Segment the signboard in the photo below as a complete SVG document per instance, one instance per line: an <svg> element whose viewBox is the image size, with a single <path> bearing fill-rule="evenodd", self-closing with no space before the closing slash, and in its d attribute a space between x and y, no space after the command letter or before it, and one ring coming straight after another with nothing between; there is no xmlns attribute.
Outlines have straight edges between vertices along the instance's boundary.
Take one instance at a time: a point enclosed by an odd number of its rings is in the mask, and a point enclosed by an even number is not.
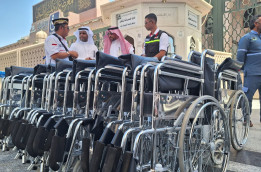
<svg viewBox="0 0 261 172"><path fill-rule="evenodd" d="M188 25L196 29L198 29L198 15L197 15L194 13L190 11L188 11Z"/></svg>
<svg viewBox="0 0 261 172"><path fill-rule="evenodd" d="M59 12L54 12L56 13L51 14L49 18L49 35L53 34L55 32L55 28L52 22L52 20L59 18Z"/></svg>
<svg viewBox="0 0 261 172"><path fill-rule="evenodd" d="M117 22L118 27L122 29L122 28L126 28L137 25L137 12L138 14L137 10L133 10L133 11L126 12L121 14L117 14L116 16Z"/></svg>

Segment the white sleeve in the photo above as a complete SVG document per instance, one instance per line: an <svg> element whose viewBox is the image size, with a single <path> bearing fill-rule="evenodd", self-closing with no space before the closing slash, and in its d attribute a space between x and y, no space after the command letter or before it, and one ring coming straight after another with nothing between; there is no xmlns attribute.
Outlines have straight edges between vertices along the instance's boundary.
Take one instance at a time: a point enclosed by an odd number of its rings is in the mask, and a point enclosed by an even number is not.
<svg viewBox="0 0 261 172"><path fill-rule="evenodd" d="M60 44L58 39L55 39L55 37L48 37L45 42L45 49L51 57L52 55L60 52L59 44Z"/></svg>
<svg viewBox="0 0 261 172"><path fill-rule="evenodd" d="M129 50L129 54L134 54L134 49L132 45L131 46Z"/></svg>
<svg viewBox="0 0 261 172"><path fill-rule="evenodd" d="M142 55L145 55L145 40L143 44Z"/></svg>
<svg viewBox="0 0 261 172"><path fill-rule="evenodd" d="M163 32L161 35L160 40L159 51L162 50L167 51L169 44L169 39L168 41L169 38L167 34Z"/></svg>
<svg viewBox="0 0 261 172"><path fill-rule="evenodd" d="M76 48L75 43L72 43L70 49L69 47L69 51L77 51Z"/></svg>
<svg viewBox="0 0 261 172"><path fill-rule="evenodd" d="M96 53L97 51L98 53L98 49L96 45L94 45L95 49L94 47Z"/></svg>
<svg viewBox="0 0 261 172"><path fill-rule="evenodd" d="M91 50L92 52L90 57L96 58L96 54L98 50L96 45L92 45L91 48Z"/></svg>

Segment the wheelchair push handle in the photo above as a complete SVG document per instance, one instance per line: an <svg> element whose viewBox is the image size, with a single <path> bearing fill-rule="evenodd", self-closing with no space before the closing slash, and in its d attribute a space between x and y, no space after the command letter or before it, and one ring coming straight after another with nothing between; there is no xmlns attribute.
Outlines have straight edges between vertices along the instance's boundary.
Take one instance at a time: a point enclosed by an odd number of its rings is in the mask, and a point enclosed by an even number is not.
<svg viewBox="0 0 261 172"><path fill-rule="evenodd" d="M211 55L209 56L214 56L215 54L213 51L206 49L202 52L201 57L201 67L203 72L204 70L204 65L206 54Z"/></svg>
<svg viewBox="0 0 261 172"><path fill-rule="evenodd" d="M211 56L214 56L215 54L213 51L209 50L204 50L207 52L205 53Z"/></svg>
<svg viewBox="0 0 261 172"><path fill-rule="evenodd" d="M197 51L193 51L193 55L194 54L198 56L201 56L203 54Z"/></svg>
<svg viewBox="0 0 261 172"><path fill-rule="evenodd" d="M182 57L180 55L174 54L170 57L164 56L161 58L161 61L170 60L179 59L177 60L182 60Z"/></svg>
<svg viewBox="0 0 261 172"><path fill-rule="evenodd" d="M179 55L176 54L173 56L175 59L182 60L182 57Z"/></svg>
<svg viewBox="0 0 261 172"><path fill-rule="evenodd" d="M198 51L193 51L193 54L200 56L204 55L205 56L207 54L211 56L214 56L215 54L213 51L206 49L202 52L204 53L196 52Z"/></svg>

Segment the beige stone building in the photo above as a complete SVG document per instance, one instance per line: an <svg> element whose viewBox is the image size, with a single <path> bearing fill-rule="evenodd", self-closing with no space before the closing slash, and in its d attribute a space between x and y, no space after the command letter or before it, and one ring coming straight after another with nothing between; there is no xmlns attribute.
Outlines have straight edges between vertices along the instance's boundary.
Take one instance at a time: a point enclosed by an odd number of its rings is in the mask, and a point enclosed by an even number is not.
<svg viewBox="0 0 261 172"><path fill-rule="evenodd" d="M32 67L39 63L44 63L43 57L44 55L43 43L46 37L53 31L53 27L51 21L54 17L65 17L69 18L70 31L67 40L69 45L76 40L72 33L82 26L89 26L94 32L94 38L96 46L101 50L103 49L103 38L105 30L110 26L118 26L127 40L134 46L136 55L142 53L144 39L149 32L144 27L144 17L149 13L155 13L158 17L158 27L169 34L169 44L168 55L176 53L180 55L185 59L191 49L201 51L202 44L201 41L201 18L207 14L211 10L212 6L203 0L121 0L116 0L112 2L108 0L72 0L68 1L60 0L55 1L49 0L44 0L33 6L33 21L29 35L14 43L0 48L0 59L4 62L0 64L0 70L4 70L5 66L15 65L28 67ZM190 39L194 40L193 46L190 45Z"/></svg>
<svg viewBox="0 0 261 172"><path fill-rule="evenodd" d="M104 4L109 3L109 0L72 0L68 1L60 0L55 1L49 0L44 0L33 6L33 21L30 32L28 36L22 38L15 43L1 47L0 48L0 59L2 63L0 65L0 70L4 71L4 68L13 65L28 67L32 67L40 63L44 63L43 56L44 58L44 40L49 34L51 30L51 23L52 17L67 17L70 21L69 25L70 29L69 35L67 39L70 45L75 39L73 32L82 26L88 25L92 30L96 30L95 34L96 40L100 41L97 37L98 32L102 32L99 29L107 28L109 26L102 22L101 11L100 7Z"/></svg>

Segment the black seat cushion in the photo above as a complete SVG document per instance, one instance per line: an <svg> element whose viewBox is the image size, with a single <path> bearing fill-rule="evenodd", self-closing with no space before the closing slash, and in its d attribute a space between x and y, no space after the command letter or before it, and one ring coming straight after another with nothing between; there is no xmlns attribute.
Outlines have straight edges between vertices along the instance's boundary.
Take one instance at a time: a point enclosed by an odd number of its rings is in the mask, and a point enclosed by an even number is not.
<svg viewBox="0 0 261 172"><path fill-rule="evenodd" d="M97 70L106 66L106 65L110 65L109 64L122 66L123 65L121 61L116 57L112 56L108 54L106 54L102 52L98 51L96 54L96 68Z"/></svg>
<svg viewBox="0 0 261 172"><path fill-rule="evenodd" d="M49 74L55 72L56 66L56 64L48 64L47 69L47 73Z"/></svg>
<svg viewBox="0 0 261 172"><path fill-rule="evenodd" d="M39 64L35 66L34 69L34 75L37 75L43 73L47 73L47 69L48 65L43 64Z"/></svg>
<svg viewBox="0 0 261 172"><path fill-rule="evenodd" d="M159 91L163 92L167 92L173 90L183 90L184 88L185 79L179 77L169 76L162 74L163 75L159 75L158 82L158 87ZM201 76L202 75L198 74L192 72L179 70L172 67L170 66L175 65L175 63L171 63L165 62L164 65L161 66L160 70L171 74L176 74L181 75L186 77L187 76L196 78L200 78ZM154 74L155 66L151 67L149 67L149 71L150 77L147 78L146 85L146 90L152 91L153 87ZM189 80L187 89L193 89L197 88L200 84L199 82L191 80ZM177 61L177 62L192 66L198 66L197 64L190 62L180 60L176 59L173 59L173 61Z"/></svg>
<svg viewBox="0 0 261 172"><path fill-rule="evenodd" d="M85 60L77 59L73 61L73 76L75 77L78 72L84 70L86 68L91 67L95 67L96 63L96 60Z"/></svg>
<svg viewBox="0 0 261 172"><path fill-rule="evenodd" d="M62 59L56 59L56 73L62 72L64 70L69 69L67 70L72 70L73 62L71 61L66 60Z"/></svg>
<svg viewBox="0 0 261 172"><path fill-rule="evenodd" d="M56 129L57 133L58 136L63 137L65 136L68 130L69 126L69 125L66 120L67 119L62 118L61 117L55 125L54 128Z"/></svg>
<svg viewBox="0 0 261 172"><path fill-rule="evenodd" d="M204 66L204 81L203 90L203 94L206 95L214 96L215 79L214 74L215 76L215 60L213 58L205 57ZM195 54L191 57L191 61L193 61L195 63L200 65L201 61L201 56L199 54Z"/></svg>
<svg viewBox="0 0 261 172"><path fill-rule="evenodd" d="M228 69L237 72L241 69L244 64L245 63L234 60L230 58L226 58L219 66L217 70L216 77L218 77L219 73L223 71Z"/></svg>
<svg viewBox="0 0 261 172"><path fill-rule="evenodd" d="M32 68L20 67L16 66L12 66L10 67L11 69L11 74L12 76L19 75L29 75L34 73L34 69Z"/></svg>
<svg viewBox="0 0 261 172"><path fill-rule="evenodd" d="M5 70L5 77L11 76L11 68L10 67L6 67Z"/></svg>
<svg viewBox="0 0 261 172"><path fill-rule="evenodd" d="M139 56L134 54L126 54L128 55L123 55L119 56L119 60L121 60L124 66L130 67L129 68L131 71L133 73L135 69L138 65L144 65L149 62L159 62L159 60L155 59L155 58Z"/></svg>

